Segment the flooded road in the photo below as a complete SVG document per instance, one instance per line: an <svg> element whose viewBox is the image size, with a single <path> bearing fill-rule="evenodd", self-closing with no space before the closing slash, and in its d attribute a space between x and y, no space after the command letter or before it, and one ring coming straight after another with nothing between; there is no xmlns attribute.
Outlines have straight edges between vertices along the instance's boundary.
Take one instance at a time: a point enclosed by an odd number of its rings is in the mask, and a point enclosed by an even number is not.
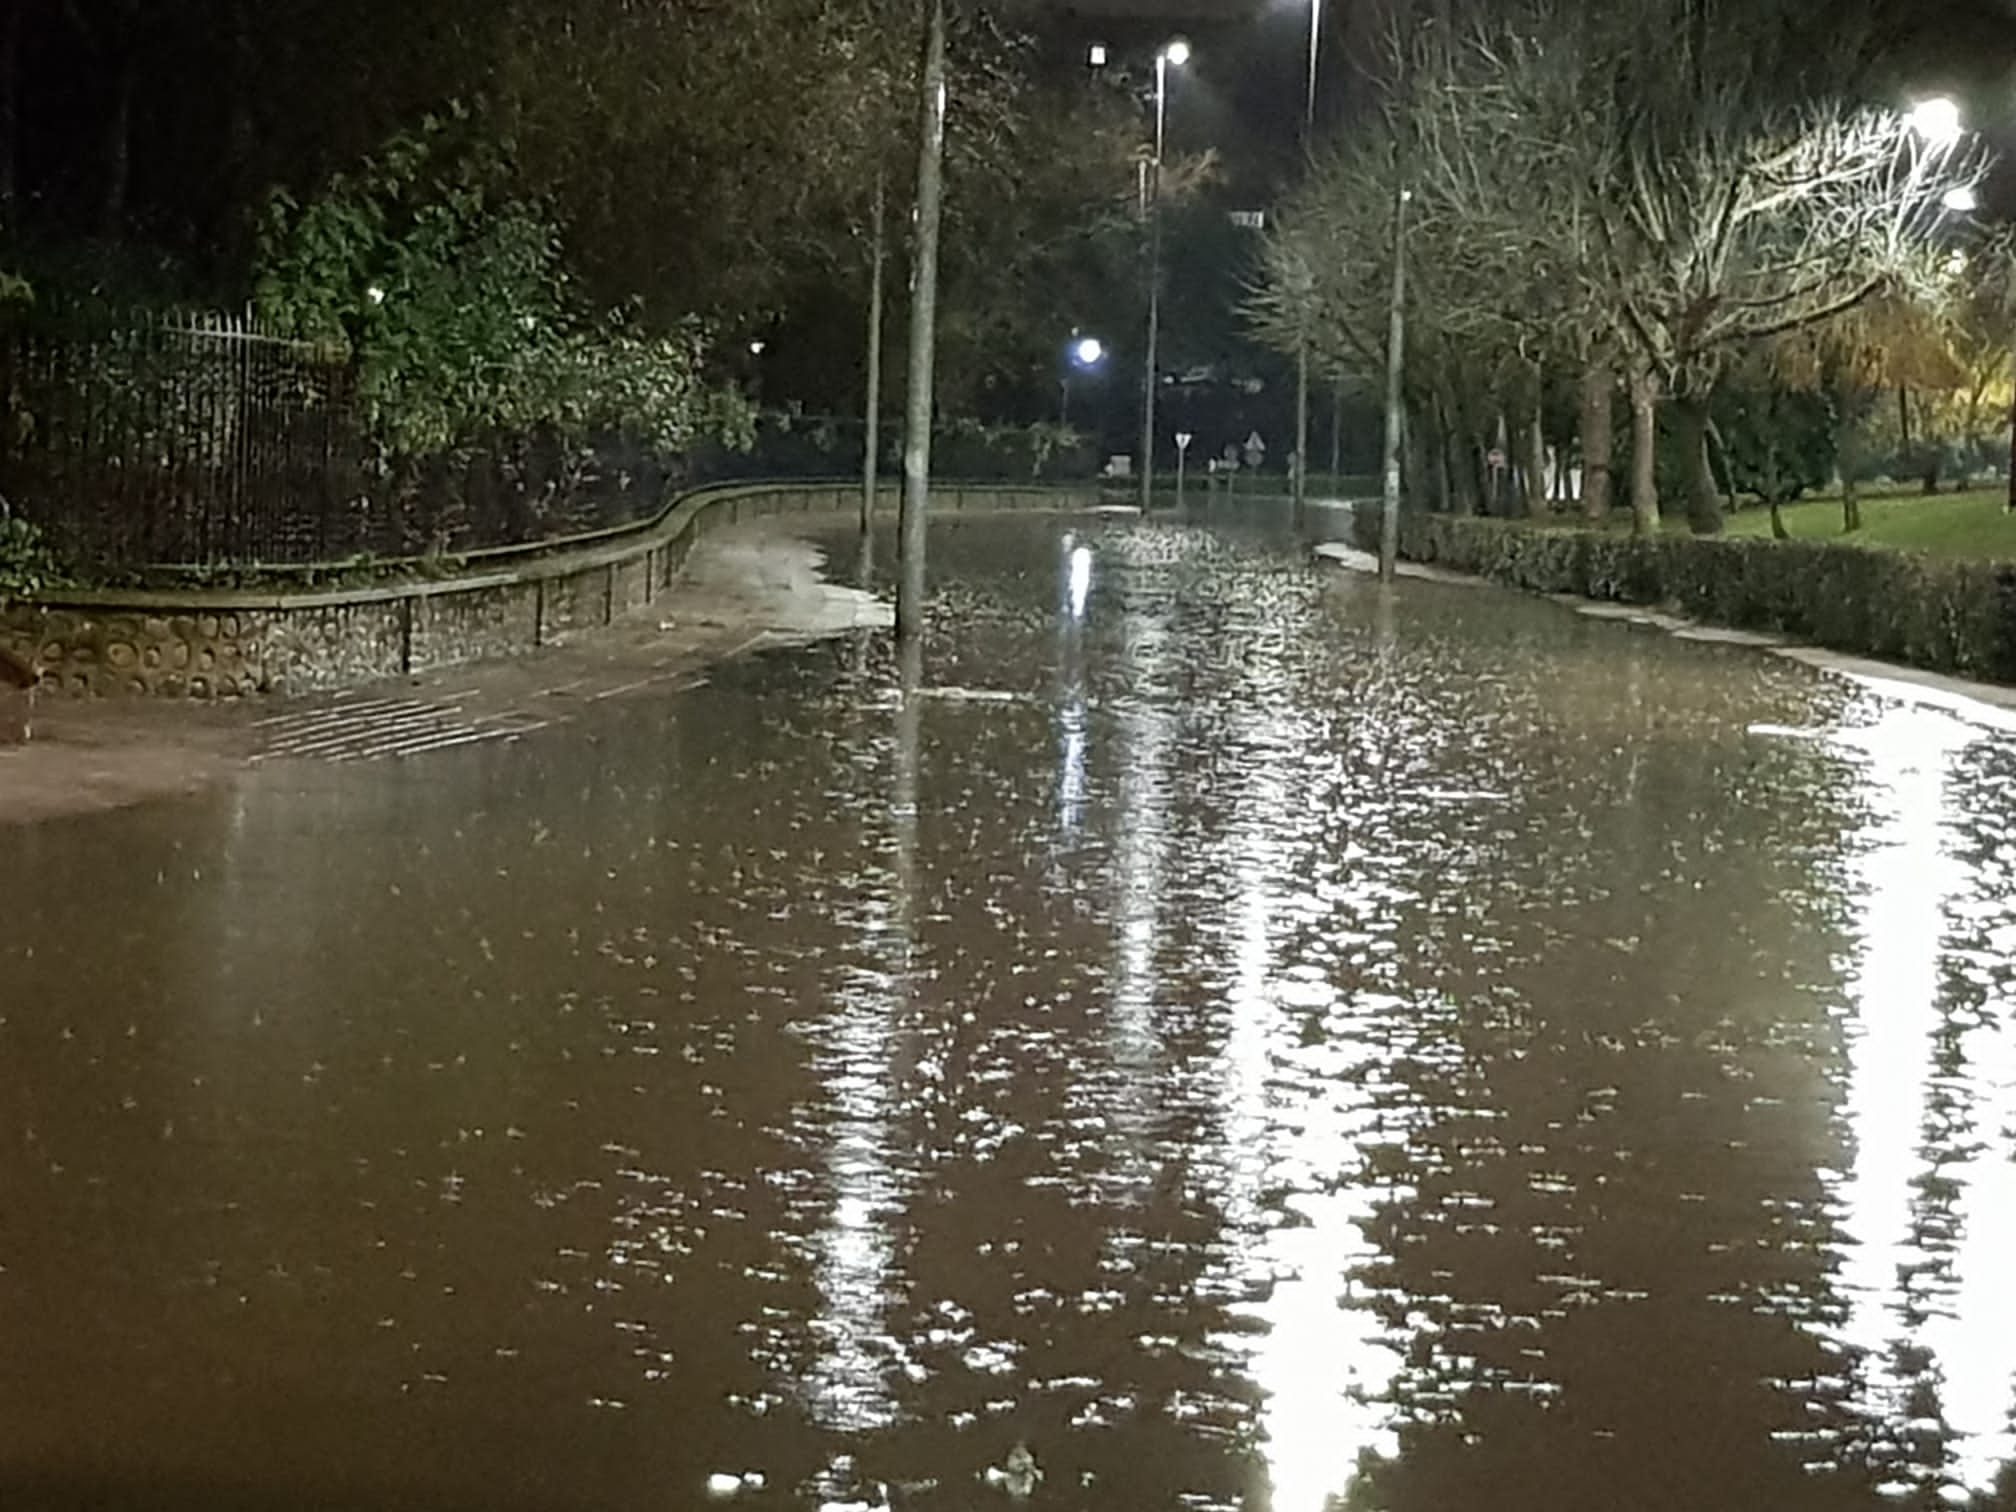
<svg viewBox="0 0 2016 1512"><path fill-rule="evenodd" d="M396 764L273 763L204 796L0 833L0 1508L547 1510L901 1506L1530 1512L2016 1506L2016 736L1742 650L1679 642L1487 589L1374 582L1308 567L1288 540L1130 521L970 521L934 539L942 590L923 694L868 637L751 657L699 690L612 703L569 726Z"/></svg>

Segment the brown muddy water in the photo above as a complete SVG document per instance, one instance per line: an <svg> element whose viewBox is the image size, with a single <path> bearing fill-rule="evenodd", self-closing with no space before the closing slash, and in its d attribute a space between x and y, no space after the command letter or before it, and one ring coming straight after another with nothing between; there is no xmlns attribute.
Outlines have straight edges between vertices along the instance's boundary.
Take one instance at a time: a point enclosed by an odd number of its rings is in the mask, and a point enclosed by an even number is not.
<svg viewBox="0 0 2016 1512"><path fill-rule="evenodd" d="M942 594L919 697L881 643L839 641L736 663L702 690L622 701L519 742L361 766L273 763L205 796L0 833L0 1508L265 1509L1099 1508L1523 1512L2016 1506L2016 736L1746 651L1678 642L1486 589L1373 582L1308 566L1286 537L1124 521L959 522L935 538Z"/></svg>

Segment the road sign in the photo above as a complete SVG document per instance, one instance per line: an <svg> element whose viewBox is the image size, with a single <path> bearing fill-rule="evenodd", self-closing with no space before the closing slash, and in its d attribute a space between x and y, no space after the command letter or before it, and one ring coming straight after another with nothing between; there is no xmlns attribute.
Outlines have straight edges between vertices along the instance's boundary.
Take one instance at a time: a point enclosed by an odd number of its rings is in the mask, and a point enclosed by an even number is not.
<svg viewBox="0 0 2016 1512"><path fill-rule="evenodd" d="M1185 452L1195 439L1192 432L1179 432L1174 436L1179 452Z"/></svg>
<svg viewBox="0 0 2016 1512"><path fill-rule="evenodd" d="M1230 224L1245 229L1265 229L1266 217L1264 210L1236 210L1229 212Z"/></svg>
<svg viewBox="0 0 2016 1512"><path fill-rule="evenodd" d="M1243 449L1247 466L1256 469L1262 465L1266 451L1266 445L1259 432L1255 429L1246 440Z"/></svg>

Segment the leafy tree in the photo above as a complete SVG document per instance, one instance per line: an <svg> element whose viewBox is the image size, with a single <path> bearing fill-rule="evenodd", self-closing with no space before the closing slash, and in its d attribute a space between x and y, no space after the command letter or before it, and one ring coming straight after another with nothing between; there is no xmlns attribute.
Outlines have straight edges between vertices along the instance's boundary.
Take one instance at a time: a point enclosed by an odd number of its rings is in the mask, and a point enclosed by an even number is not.
<svg viewBox="0 0 2016 1512"><path fill-rule="evenodd" d="M670 451L684 449L707 425L732 422L733 410L701 380L706 348L701 327L690 323L667 335L645 335L625 317L587 318L562 262L558 230L535 204L509 196L509 159L469 131L470 119L458 112L396 138L352 172L339 173L306 204L276 191L260 226L256 296L261 315L285 333L338 346L351 356L371 426L393 457L423 457L485 437L545 427L574 438L607 428L635 433Z"/></svg>

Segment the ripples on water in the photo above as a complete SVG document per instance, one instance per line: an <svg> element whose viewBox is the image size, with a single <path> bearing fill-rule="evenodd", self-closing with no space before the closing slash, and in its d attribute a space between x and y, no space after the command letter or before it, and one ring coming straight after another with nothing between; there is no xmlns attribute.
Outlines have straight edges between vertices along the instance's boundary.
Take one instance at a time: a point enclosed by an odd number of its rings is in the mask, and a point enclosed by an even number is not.
<svg viewBox="0 0 2016 1512"><path fill-rule="evenodd" d="M523 743L382 769L271 769L209 799L0 834L7 893L0 980L0 1505L646 1508L1014 1502L1018 1443L1042 1470L1032 1504L1096 1508L1833 1508L2016 1505L2016 850L2011 737L1741 651L1677 643L1484 590L1376 584L1305 569L1285 543L1143 524L960 523L936 543L944 590L922 698L877 643L838 643L729 668L708 691L620 708Z"/></svg>

